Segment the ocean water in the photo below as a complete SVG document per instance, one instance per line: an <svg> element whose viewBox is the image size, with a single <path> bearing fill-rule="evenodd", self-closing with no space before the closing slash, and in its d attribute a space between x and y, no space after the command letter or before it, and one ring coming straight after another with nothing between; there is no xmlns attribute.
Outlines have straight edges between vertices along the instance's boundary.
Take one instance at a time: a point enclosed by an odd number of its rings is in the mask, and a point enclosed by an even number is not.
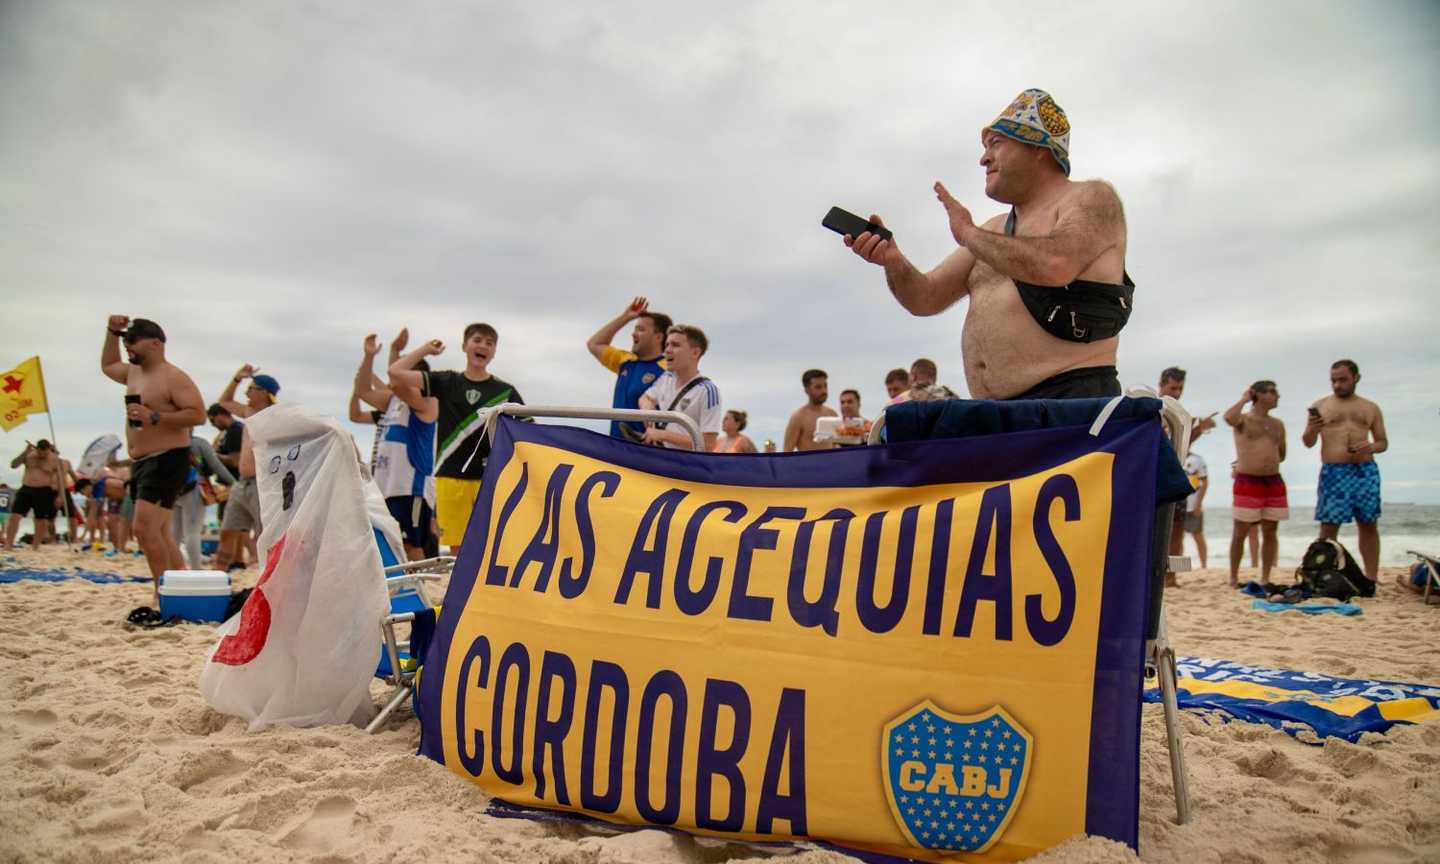
<svg viewBox="0 0 1440 864"><path fill-rule="evenodd" d="M1405 553L1411 549L1440 557L1440 505L1424 505L1384 502L1379 522L1382 566L1408 565L1416 559ZM1319 524L1314 522L1314 506L1292 507L1290 520L1279 523L1279 540L1278 567L1297 567L1309 544L1319 536ZM1228 552L1233 522L1230 508L1207 506L1204 511L1208 561L1210 567L1228 567ZM1339 541L1358 558L1359 550L1354 523L1340 526ZM1193 566L1200 566L1193 541L1187 534L1184 553L1191 557ZM1249 566L1248 549L1242 559L1242 569Z"/></svg>
<svg viewBox="0 0 1440 864"><path fill-rule="evenodd" d="M1405 552L1412 549L1440 557L1440 505L1387 503L1382 505L1380 524L1382 566L1408 565L1415 560ZM1319 536L1319 525L1313 520L1314 508L1307 507L1291 507L1291 518L1279 525L1280 546L1277 564L1281 568L1297 566L1309 544ZM1228 546L1232 530L1231 508L1205 507L1205 532L1209 567L1228 567ZM1342 525L1339 539L1353 554L1359 554L1355 525ZM1199 561L1192 538L1186 535L1184 552L1191 557L1193 566L1199 568ZM16 538L31 531L29 518L23 520ZM215 520L214 506L207 508L207 525ZM1242 560L1242 567L1249 567L1248 550Z"/></svg>

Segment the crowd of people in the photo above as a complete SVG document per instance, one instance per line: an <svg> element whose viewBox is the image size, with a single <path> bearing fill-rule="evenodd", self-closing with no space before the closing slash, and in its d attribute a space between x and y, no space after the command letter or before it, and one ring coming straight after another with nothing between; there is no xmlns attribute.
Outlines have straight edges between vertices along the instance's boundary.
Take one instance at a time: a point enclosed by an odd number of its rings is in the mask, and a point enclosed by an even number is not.
<svg viewBox="0 0 1440 864"><path fill-rule="evenodd" d="M979 135L986 195L1011 209L979 224L941 182L933 187L957 247L933 268L923 272L906 257L879 214L842 243L863 260L880 267L895 300L914 315L937 315L968 297L960 335L967 388L972 399L1105 398L1121 394L1115 363L1121 331L1130 317L1135 287L1124 265L1128 230L1116 189L1103 181L1070 179L1070 119L1045 90L1022 91ZM69 487L87 492L83 520L93 540L102 523L118 551L134 533L156 579L164 570L200 564L199 535L205 504L217 499L223 506L215 568L253 562L262 522L252 444L244 422L278 402L279 380L249 364L240 366L208 409L191 377L165 359L165 331L152 320L111 315L100 358L103 373L126 388L128 460L112 462L95 477L78 478L47 441L29 447L11 464L25 466L23 486L9 503L14 514L34 513L40 543ZM434 370L428 362L446 348L438 338L410 347L407 329L392 339L383 376L373 368L382 346L376 334L365 337L350 396L349 419L376 427L368 467L401 528L408 556L419 558L460 547L489 453L483 409L524 400L515 386L491 373L500 335L491 324L473 323L462 330L463 370ZM695 422L703 450L722 453L789 452L862 445L871 427L855 387L840 391L838 412L830 407L828 374L821 368L806 369L799 378L805 401L789 417L780 447L768 439L760 448L746 433L747 413L724 405L721 387L700 370L711 343L700 326L676 323L639 296L586 340L586 348L615 378L612 407L679 412ZM1357 521L1366 574L1374 580L1378 567L1379 472L1372 458L1388 446L1380 408L1355 393L1360 369L1348 358L1331 366L1331 394L1310 407L1302 443L1321 446L1318 519L1322 536L1334 537L1341 523ZM1235 583L1244 545L1257 537L1262 578L1268 579L1277 554L1277 525L1290 515L1280 466L1286 456L1285 425L1272 414L1280 398L1275 381L1253 383L1222 416L1235 438L1230 579ZM959 398L941 382L934 360L920 358L883 376L889 402ZM1197 489L1173 525L1172 546L1177 552L1189 532L1204 565L1203 509L1210 473L1197 452L1184 463ZM665 422L613 422L611 436L645 445L688 450L697 444L684 428ZM1178 400L1184 392L1185 372L1172 366L1161 374L1159 391ZM1215 427L1215 414L1196 420L1192 438ZM192 434L207 419L217 433L212 443ZM631 325L629 349L613 343ZM4 540L12 546L16 520L11 519Z"/></svg>

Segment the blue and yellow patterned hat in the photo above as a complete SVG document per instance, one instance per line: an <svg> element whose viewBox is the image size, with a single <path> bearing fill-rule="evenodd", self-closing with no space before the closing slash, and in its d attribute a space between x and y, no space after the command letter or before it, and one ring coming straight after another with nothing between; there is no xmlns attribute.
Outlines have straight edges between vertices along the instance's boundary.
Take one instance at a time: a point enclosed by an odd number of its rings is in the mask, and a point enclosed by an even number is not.
<svg viewBox="0 0 1440 864"><path fill-rule="evenodd" d="M1021 143L1048 148L1066 175L1070 174L1069 146L1070 126L1066 114L1048 93L1036 87L1022 91L990 125L982 129L982 141L985 132L992 130Z"/></svg>

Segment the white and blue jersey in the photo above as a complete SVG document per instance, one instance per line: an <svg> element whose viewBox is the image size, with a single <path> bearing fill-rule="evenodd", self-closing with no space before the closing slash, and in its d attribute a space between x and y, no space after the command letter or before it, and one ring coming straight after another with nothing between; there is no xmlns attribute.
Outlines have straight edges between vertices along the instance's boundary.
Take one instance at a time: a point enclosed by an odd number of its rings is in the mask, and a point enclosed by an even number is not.
<svg viewBox="0 0 1440 864"><path fill-rule="evenodd" d="M724 414L720 392L714 382L707 379L692 387L676 402L676 394L684 390L684 386L679 384L673 372L665 371L644 394L656 403L659 410L674 410L689 416L696 421L702 433L720 433Z"/></svg>
<svg viewBox="0 0 1440 864"><path fill-rule="evenodd" d="M435 422L421 421L401 398L392 396L382 421L384 431L378 447L373 476L383 495L388 499L394 497L420 497L433 508L435 501L434 469L435 465Z"/></svg>

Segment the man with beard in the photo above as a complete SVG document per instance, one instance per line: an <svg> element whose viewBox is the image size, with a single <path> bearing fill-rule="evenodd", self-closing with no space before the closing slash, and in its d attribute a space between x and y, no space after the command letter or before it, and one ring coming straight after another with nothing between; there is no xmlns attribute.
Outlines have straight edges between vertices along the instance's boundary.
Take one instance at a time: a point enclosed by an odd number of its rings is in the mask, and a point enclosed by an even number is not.
<svg viewBox="0 0 1440 864"><path fill-rule="evenodd" d="M597 330L587 341L587 348L598 362L617 376L611 407L618 409L634 409L638 407L640 397L666 370L663 355L667 333L672 324L670 316L648 310L648 297L635 297L621 314ZM611 421L610 436L638 442L644 437L645 427L643 423ZM618 331L630 321L636 321L632 333L632 350L628 352L614 347L611 343Z"/></svg>
<svg viewBox="0 0 1440 864"><path fill-rule="evenodd" d="M1008 215L997 215L977 227L968 211L939 181L933 186L959 247L928 273L920 271L902 254L896 242L867 231L843 240L857 255L884 268L889 288L901 305L917 316L935 316L968 295L970 302L962 332L963 361L970 396L979 399L1072 398L1120 395L1116 363L1119 330L1128 320L1134 288L1125 273L1126 227L1121 202L1114 189L1104 181L1071 181L1068 118L1048 93L1034 88L1023 92L981 134L986 196L1012 206Z"/></svg>
<svg viewBox="0 0 1440 864"><path fill-rule="evenodd" d="M1356 522L1359 548L1367 578L1377 581L1380 544L1377 522L1381 514L1381 486L1379 469L1373 457L1389 448L1382 412L1377 404L1354 393L1361 375L1354 360L1340 359L1329 369L1333 395L1322 398L1309 408L1307 424L1302 434L1302 442L1308 449L1320 440L1322 465L1319 480L1315 518L1321 525L1321 537L1335 540L1341 523Z"/></svg>
<svg viewBox="0 0 1440 864"><path fill-rule="evenodd" d="M833 417L838 416L834 410L825 405L828 398L828 374L819 369L809 369L802 374L802 386L808 401L792 413L785 432L783 452L833 449L836 445L832 442L818 443L814 440L817 420L822 417Z"/></svg>
<svg viewBox="0 0 1440 864"><path fill-rule="evenodd" d="M186 373L165 359L166 335L160 326L153 321L120 315L109 316L100 365L105 376L126 386L127 450L132 460L131 481L135 503L133 528L152 574L157 607L159 579L166 569L183 569L183 558L171 531L171 512L189 474L191 431L205 420L205 405L197 386ZM121 360L121 340L126 350L127 360Z"/></svg>
<svg viewBox="0 0 1440 864"><path fill-rule="evenodd" d="M50 540L62 490L60 461L57 452L48 440L42 439L34 446L27 441L25 449L10 463L11 468L24 467L21 489L14 496L12 508L13 514L6 525L5 548L13 550L15 537L21 520L27 515L31 515L33 520L32 547L36 549Z"/></svg>

